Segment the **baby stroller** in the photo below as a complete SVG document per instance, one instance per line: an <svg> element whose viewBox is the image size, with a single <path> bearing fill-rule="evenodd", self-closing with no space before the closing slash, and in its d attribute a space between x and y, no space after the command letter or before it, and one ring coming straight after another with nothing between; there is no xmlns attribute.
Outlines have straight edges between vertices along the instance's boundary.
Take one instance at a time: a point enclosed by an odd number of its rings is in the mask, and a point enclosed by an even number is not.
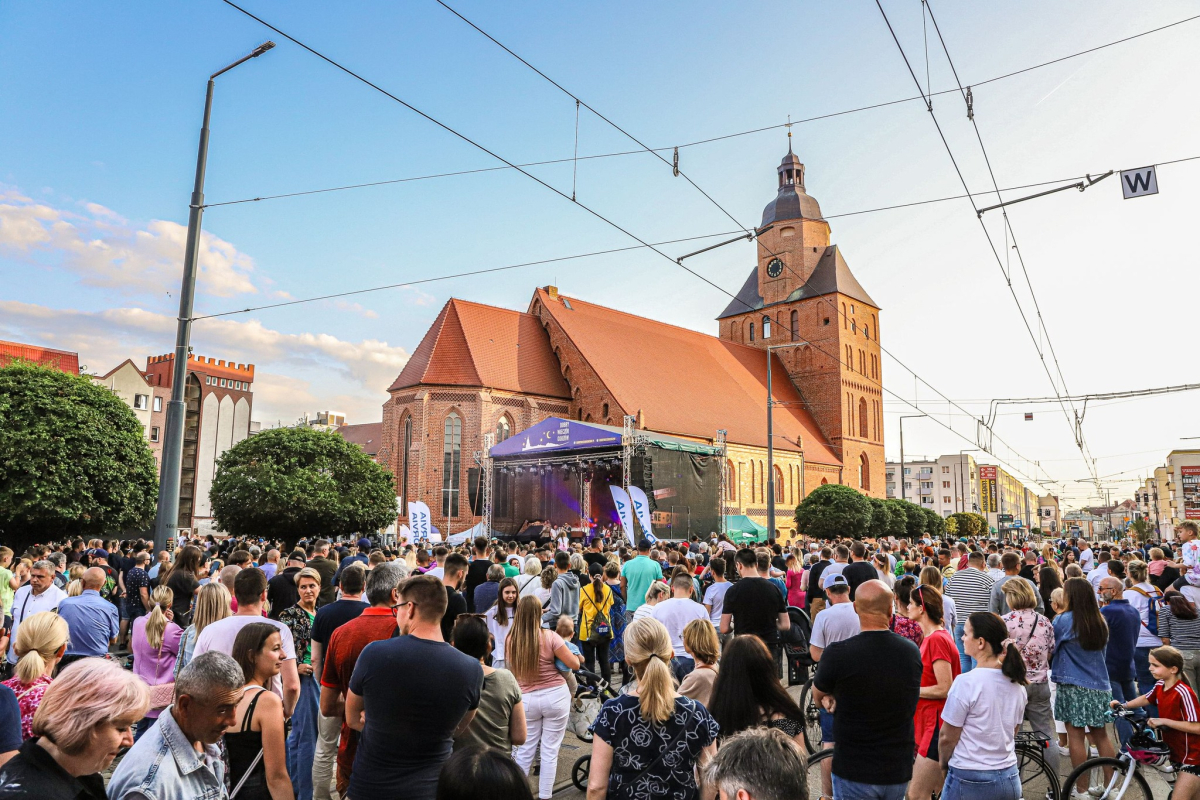
<svg viewBox="0 0 1200 800"><path fill-rule="evenodd" d="M567 730L575 734L581 741L590 743L593 739L592 727L601 708L605 702L616 697L618 693L602 677L584 669L575 670L578 685L569 716ZM590 767L591 754L585 754L577 759L571 768L571 781L581 791L586 792Z"/></svg>
<svg viewBox="0 0 1200 800"><path fill-rule="evenodd" d="M787 665L788 685L800 685L806 682L813 663L809 650L809 645L811 634L811 620L804 610L795 606L789 606L787 610L791 625L789 630L780 634Z"/></svg>

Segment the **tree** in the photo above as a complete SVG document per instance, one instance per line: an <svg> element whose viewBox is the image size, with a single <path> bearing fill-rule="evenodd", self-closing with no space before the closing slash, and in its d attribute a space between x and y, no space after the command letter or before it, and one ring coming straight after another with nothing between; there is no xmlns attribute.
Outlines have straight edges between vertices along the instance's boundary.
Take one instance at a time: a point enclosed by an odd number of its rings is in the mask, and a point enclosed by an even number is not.
<svg viewBox="0 0 1200 800"><path fill-rule="evenodd" d="M925 532L932 536L942 536L945 532L945 523L941 515L931 509L925 508L920 508L925 518Z"/></svg>
<svg viewBox="0 0 1200 800"><path fill-rule="evenodd" d="M278 538L290 548L299 538L327 538L374 531L395 522L397 514L393 476L356 446L335 433L304 428L273 428L238 442L220 457L210 493L213 516L219 528L235 536Z"/></svg>
<svg viewBox="0 0 1200 800"><path fill-rule="evenodd" d="M797 507L795 518L798 532L805 536L820 539L839 537L863 538L869 531L872 519L872 505L868 498L852 488L838 484L827 484L816 487Z"/></svg>
<svg viewBox="0 0 1200 800"><path fill-rule="evenodd" d="M966 512L957 512L951 515L949 519L954 521L957 536L962 537L975 537L980 535L987 530L986 519L977 514Z"/></svg>
<svg viewBox="0 0 1200 800"><path fill-rule="evenodd" d="M110 391L85 378L23 361L0 368L0 539L19 553L30 544L62 539L67 536L96 537L146 529L154 519L158 484L154 459L145 438L145 431L132 410Z"/></svg>
<svg viewBox="0 0 1200 800"><path fill-rule="evenodd" d="M953 515L952 515L944 519L945 534L952 537L957 536L957 520L955 520Z"/></svg>
<svg viewBox="0 0 1200 800"><path fill-rule="evenodd" d="M870 537L877 539L883 538L892 534L893 527L896 521L893 513L886 500L878 498L867 498L872 510L868 532Z"/></svg>
<svg viewBox="0 0 1200 800"><path fill-rule="evenodd" d="M1144 544L1154 537L1154 528L1146 518L1137 518L1129 526L1130 531L1132 532L1137 542Z"/></svg>
<svg viewBox="0 0 1200 800"><path fill-rule="evenodd" d="M911 540L919 539L924 535L927 525L927 521L922 507L905 499L893 498L887 501L897 516L904 521L904 530L900 535L905 536Z"/></svg>

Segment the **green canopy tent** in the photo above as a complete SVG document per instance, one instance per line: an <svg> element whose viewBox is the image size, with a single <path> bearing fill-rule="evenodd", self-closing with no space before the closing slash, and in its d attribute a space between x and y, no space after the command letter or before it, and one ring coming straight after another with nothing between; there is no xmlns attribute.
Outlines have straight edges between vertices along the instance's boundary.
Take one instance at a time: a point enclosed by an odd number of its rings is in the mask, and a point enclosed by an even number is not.
<svg viewBox="0 0 1200 800"><path fill-rule="evenodd" d="M760 543L768 540L768 528L758 524L744 515L727 515L725 519L726 525L726 532L731 542L737 544Z"/></svg>

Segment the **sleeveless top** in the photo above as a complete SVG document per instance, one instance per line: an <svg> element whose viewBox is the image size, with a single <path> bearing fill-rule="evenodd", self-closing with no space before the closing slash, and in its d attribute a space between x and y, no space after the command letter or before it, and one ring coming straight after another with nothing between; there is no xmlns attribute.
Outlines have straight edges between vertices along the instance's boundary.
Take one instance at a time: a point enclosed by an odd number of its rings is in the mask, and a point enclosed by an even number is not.
<svg viewBox="0 0 1200 800"><path fill-rule="evenodd" d="M229 788L231 792L238 784L263 747L261 732L253 731L251 727L256 704L265 690L258 686L259 690L251 700L239 731L225 733L224 740L229 766ZM236 800L270 800L270 793L266 782L265 761L261 759L236 796Z"/></svg>

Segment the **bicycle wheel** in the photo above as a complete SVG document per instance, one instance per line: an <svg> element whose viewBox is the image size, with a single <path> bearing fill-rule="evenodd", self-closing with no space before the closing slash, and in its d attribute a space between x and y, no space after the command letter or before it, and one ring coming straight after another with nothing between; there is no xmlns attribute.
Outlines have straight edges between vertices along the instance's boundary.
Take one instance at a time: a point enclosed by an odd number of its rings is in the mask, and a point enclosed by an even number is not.
<svg viewBox="0 0 1200 800"><path fill-rule="evenodd" d="M804 683L801 694L799 705L804 715L804 722L803 737L806 748L809 753L817 754L822 748L822 735L819 708L812 696L811 687L811 679Z"/></svg>
<svg viewBox="0 0 1200 800"><path fill-rule="evenodd" d="M832 798L832 791L827 792L823 791L822 785L823 777L821 764L833 758L833 749L818 751L807 759L807 776L808 800L819 800L823 796L827 798Z"/></svg>
<svg viewBox="0 0 1200 800"><path fill-rule="evenodd" d="M571 770L571 779L573 784L579 791L586 792L589 778L591 754L587 754L578 758L574 763Z"/></svg>
<svg viewBox="0 0 1200 800"><path fill-rule="evenodd" d="M1099 796L1093 795L1094 800L1152 800L1151 789L1138 770L1135 762L1114 758L1096 758L1085 761L1073 771L1063 784L1062 793L1067 797L1073 792L1076 782L1084 777L1091 787L1100 787L1104 791ZM1112 777L1106 781L1105 769L1112 769Z"/></svg>
<svg viewBox="0 0 1200 800"><path fill-rule="evenodd" d="M1017 746L1015 750L1018 761L1019 774L1022 786L1022 797L1031 800L1059 800L1061 791L1058 779L1045 760L1039 748L1035 746Z"/></svg>

